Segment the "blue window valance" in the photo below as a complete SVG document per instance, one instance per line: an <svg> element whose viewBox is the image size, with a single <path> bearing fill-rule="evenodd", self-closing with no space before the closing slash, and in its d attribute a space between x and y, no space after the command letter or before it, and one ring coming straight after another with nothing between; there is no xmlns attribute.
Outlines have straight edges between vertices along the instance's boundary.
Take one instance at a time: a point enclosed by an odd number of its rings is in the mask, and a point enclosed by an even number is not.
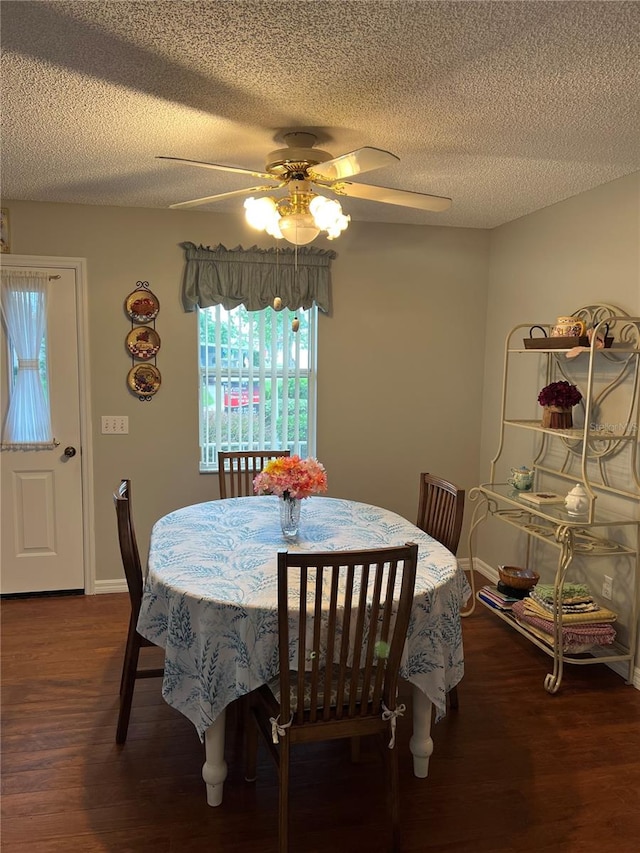
<svg viewBox="0 0 640 853"><path fill-rule="evenodd" d="M186 262L183 291L185 310L192 311L197 306L203 308L221 304L228 311L242 304L250 311L257 311L272 306L275 297L280 297L283 307L293 310L310 308L314 303L325 313L330 309L330 266L336 252L308 247L262 249L257 247L228 249L221 244L213 248L186 242L181 244L185 250Z"/></svg>

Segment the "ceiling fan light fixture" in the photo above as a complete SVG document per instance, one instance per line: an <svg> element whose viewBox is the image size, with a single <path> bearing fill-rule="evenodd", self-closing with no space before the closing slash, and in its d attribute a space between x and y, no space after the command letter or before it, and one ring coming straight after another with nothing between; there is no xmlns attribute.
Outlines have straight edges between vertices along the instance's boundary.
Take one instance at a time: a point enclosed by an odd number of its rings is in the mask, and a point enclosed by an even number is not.
<svg viewBox="0 0 640 853"><path fill-rule="evenodd" d="M327 228L327 239L332 240L339 236L348 226L351 217L347 215L341 215L331 227Z"/></svg>
<svg viewBox="0 0 640 853"><path fill-rule="evenodd" d="M278 200L268 196L259 198L251 197L244 202L246 221L250 226L267 233L277 239L283 238L295 245L306 245L316 238L322 231L326 232L327 238L331 240L339 236L348 226L351 217L344 215L339 201L316 195L308 189L308 183L299 181L291 184L289 196Z"/></svg>
<svg viewBox="0 0 640 853"><path fill-rule="evenodd" d="M276 200L268 196L260 198L250 197L245 200L244 204L246 221L252 227L258 230L266 232L277 239L282 239L283 235L280 230L279 226L280 214L278 209Z"/></svg>
<svg viewBox="0 0 640 853"><path fill-rule="evenodd" d="M348 226L351 217L344 215L340 203L336 200L328 199L322 196L316 196L310 201L309 208L316 223L320 229L327 232L328 239L334 239L340 235Z"/></svg>
<svg viewBox="0 0 640 853"><path fill-rule="evenodd" d="M283 237L289 242L295 245L306 245L316 238L319 234L321 230L316 223L311 213L296 212L282 216L279 221L279 228Z"/></svg>

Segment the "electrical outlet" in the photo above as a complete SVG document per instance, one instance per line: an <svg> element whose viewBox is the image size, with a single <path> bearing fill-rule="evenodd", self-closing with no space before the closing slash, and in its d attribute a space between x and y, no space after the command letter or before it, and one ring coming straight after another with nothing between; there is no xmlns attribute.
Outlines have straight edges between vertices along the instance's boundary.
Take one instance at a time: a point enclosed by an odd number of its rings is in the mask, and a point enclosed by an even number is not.
<svg viewBox="0 0 640 853"><path fill-rule="evenodd" d="M604 577L602 589L602 597L608 600L612 600L613 586L613 578L605 575Z"/></svg>
<svg viewBox="0 0 640 853"><path fill-rule="evenodd" d="M101 428L102 434L128 434L129 431L128 416L102 416L101 421Z"/></svg>

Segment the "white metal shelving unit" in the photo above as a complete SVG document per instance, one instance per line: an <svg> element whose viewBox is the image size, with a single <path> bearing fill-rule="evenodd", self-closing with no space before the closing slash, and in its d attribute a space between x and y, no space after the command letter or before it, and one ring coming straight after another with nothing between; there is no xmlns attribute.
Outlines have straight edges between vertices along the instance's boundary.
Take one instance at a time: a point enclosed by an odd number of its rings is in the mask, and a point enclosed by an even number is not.
<svg viewBox="0 0 640 853"><path fill-rule="evenodd" d="M542 541L559 551L554 581L553 646L538 637L508 611L487 608L553 658L553 670L545 677L544 688L552 694L560 688L564 663L579 664L626 662L628 669L627 683L632 682L640 607L639 557L640 551L640 473L638 467L638 434L640 426L640 318L628 316L614 306L601 304L585 306L573 313L594 330L590 347L572 360L566 359L566 350L524 347L523 339L535 325L549 333L550 326L543 324L519 324L508 333L505 344L499 443L490 468L490 481L470 490L469 500L476 503L469 532L470 569L474 567L473 542L477 529L489 516L518 529L527 537L526 560L530 559L532 541ZM630 620L627 643L594 647L590 654L572 655L564 652L563 639L562 590L569 567L576 556L592 559L623 559L631 561L633 588L629 590ZM578 385L582 393L583 426L566 430L543 428L540 421L507 417L509 381L518 359L543 359L547 383L564 379ZM588 511L581 516L571 516L562 504L535 505L524 502L508 483L497 482L496 472L505 448L506 432L512 430L527 430L536 435L538 447L534 455L534 489L542 490L541 480L553 479L556 484L581 482L589 498ZM603 417L614 393L618 395L618 416L614 423L604 423ZM596 349L596 337L607 332L615 339L610 349ZM625 454L625 483L617 484L612 472L620 472L620 464L611 464ZM600 506L605 497L609 507Z"/></svg>

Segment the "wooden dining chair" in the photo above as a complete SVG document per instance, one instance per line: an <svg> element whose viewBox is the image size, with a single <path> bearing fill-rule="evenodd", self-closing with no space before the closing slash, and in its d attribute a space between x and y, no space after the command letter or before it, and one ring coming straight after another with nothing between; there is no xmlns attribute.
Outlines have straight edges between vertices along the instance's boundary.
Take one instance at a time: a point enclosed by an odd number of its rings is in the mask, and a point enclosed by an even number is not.
<svg viewBox="0 0 640 853"><path fill-rule="evenodd" d="M145 647L159 647L137 632L137 623L143 594L143 576L131 511L131 480L123 479L113 497L115 506L120 550L130 599L131 610L120 687L120 707L115 741L119 744L125 743L127 736L135 682L138 678L163 677L164 668L139 667L140 648Z"/></svg>
<svg viewBox="0 0 640 853"><path fill-rule="evenodd" d="M424 472L420 476L420 487L417 526L439 542L455 555L458 548L462 528L465 500L465 491L451 482ZM456 685L449 692L448 696L451 708L458 709L458 693Z"/></svg>
<svg viewBox="0 0 640 853"><path fill-rule="evenodd" d="M387 764L387 784L391 809L393 850L397 849L399 838L399 806L397 752L394 748L396 720L406 708L397 702L398 674L408 626L415 585L418 545L409 543L404 546L369 550L320 553L278 553L279 678L250 694L250 719L247 728L246 779L255 779L258 732L262 735L279 773L279 852L288 852L289 759L293 744L378 734ZM289 660L291 650L296 659Z"/></svg>
<svg viewBox="0 0 640 853"><path fill-rule="evenodd" d="M253 480L263 469L267 462L274 458L290 456L290 450L260 450L256 451L218 451L218 466L220 498L249 496L253 495Z"/></svg>

